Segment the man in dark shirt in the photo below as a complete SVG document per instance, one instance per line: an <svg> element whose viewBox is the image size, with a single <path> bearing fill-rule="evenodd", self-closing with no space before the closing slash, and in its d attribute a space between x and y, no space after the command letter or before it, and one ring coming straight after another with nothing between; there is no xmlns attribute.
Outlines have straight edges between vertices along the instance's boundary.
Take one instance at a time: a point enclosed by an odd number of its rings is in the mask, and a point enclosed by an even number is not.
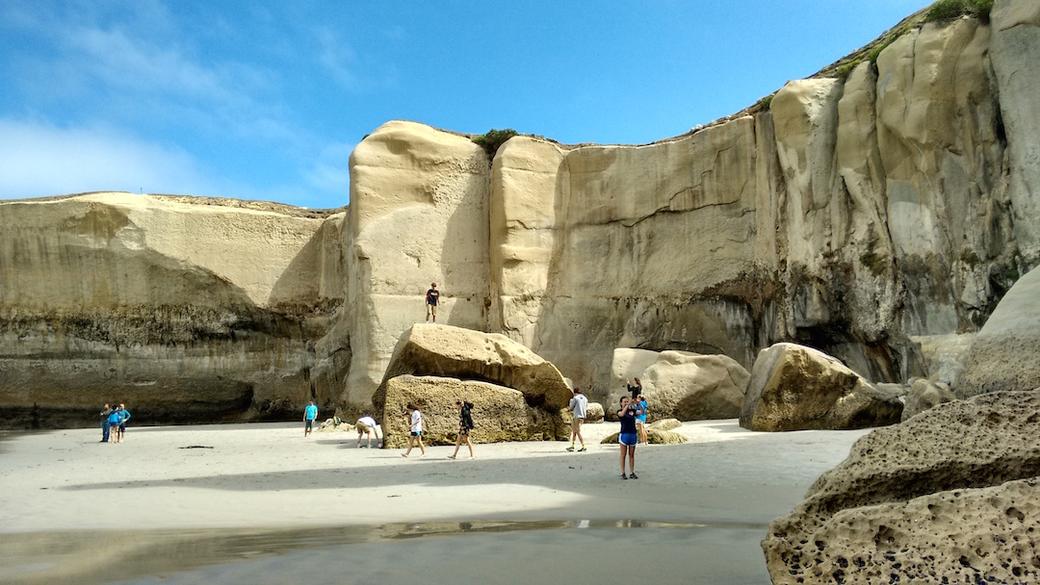
<svg viewBox="0 0 1040 585"><path fill-rule="evenodd" d="M439 300L440 293L437 289L437 284L433 282L430 289L426 293L425 299L427 310L426 320L436 322L436 311Z"/></svg>

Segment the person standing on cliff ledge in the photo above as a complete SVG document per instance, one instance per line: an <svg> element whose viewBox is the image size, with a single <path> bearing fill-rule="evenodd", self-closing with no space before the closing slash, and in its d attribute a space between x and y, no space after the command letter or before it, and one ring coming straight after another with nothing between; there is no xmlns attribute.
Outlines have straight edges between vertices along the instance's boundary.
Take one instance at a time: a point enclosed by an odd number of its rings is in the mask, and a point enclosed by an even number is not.
<svg viewBox="0 0 1040 585"><path fill-rule="evenodd" d="M305 408L304 414L305 430L305 437L309 436L312 431L313 424L317 417L318 413L318 408L312 399Z"/></svg>
<svg viewBox="0 0 1040 585"><path fill-rule="evenodd" d="M426 292L425 301L427 310L426 321L430 322L432 317L432 322L436 323L436 310L439 303L439 299L440 293L437 289L437 283L433 282L430 289Z"/></svg>

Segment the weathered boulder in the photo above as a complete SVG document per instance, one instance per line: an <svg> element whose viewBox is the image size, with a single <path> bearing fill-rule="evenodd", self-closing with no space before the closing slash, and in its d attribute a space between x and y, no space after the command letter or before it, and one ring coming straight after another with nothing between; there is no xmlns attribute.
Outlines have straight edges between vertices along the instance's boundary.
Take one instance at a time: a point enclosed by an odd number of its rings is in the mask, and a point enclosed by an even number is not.
<svg viewBox="0 0 1040 585"><path fill-rule="evenodd" d="M1040 386L1040 269L1034 269L1016 282L1000 302L973 341L964 358L964 370L958 378L954 388L957 397L968 397L986 392L1025 390Z"/></svg>
<svg viewBox="0 0 1040 585"><path fill-rule="evenodd" d="M814 349L790 343L780 343L761 350L755 363L740 415L740 425L750 430L761 431L781 431L811 429L851 429L892 424L899 422L902 406L897 396L880 391L834 358Z"/></svg>
<svg viewBox="0 0 1040 585"><path fill-rule="evenodd" d="M647 440L649 444L661 445L682 444L688 442L684 436L671 431L649 428L647 430ZM619 436L620 433L613 433L602 440L600 444L618 444Z"/></svg>
<svg viewBox="0 0 1040 585"><path fill-rule="evenodd" d="M563 437L568 428L560 416L552 416L541 410L528 407L519 391L485 382L442 377L401 375L390 379L380 387L385 387L385 403L382 410L382 426L385 436L384 445L389 448L407 446L410 424L406 406L411 402L422 410L424 425L423 438L427 445L454 444L459 428L459 408L455 405L456 400L464 400L475 404L472 412L475 428L471 434L471 440L480 443L535 440L552 440Z"/></svg>
<svg viewBox="0 0 1040 585"><path fill-rule="evenodd" d="M664 431L669 431L682 427L682 422L674 418L668 418L654 421L648 425L649 429Z"/></svg>
<svg viewBox="0 0 1040 585"><path fill-rule="evenodd" d="M957 398L946 384L933 382L927 379L917 378L911 381L909 391L904 398L904 407L901 420L904 421L916 415L940 404L952 401Z"/></svg>
<svg viewBox="0 0 1040 585"><path fill-rule="evenodd" d="M801 504L789 515L773 522L762 544L773 583L915 583L1036 582L1040 577L1035 551L1040 542L1040 494L1036 479L1040 472L1040 438L1035 429L1040 417L1040 389L1032 391L990 394L939 405L899 425L876 430L855 443L848 458L816 481Z"/></svg>
<svg viewBox="0 0 1040 585"><path fill-rule="evenodd" d="M553 364L546 361L524 346L500 334L490 334L453 326L434 324L415 324L402 335L395 349L384 377L384 384L379 387L373 399L376 406L382 406L385 392L385 382L400 375L437 376L481 380L520 391L528 404L552 410L567 407L572 394L563 377Z"/></svg>
<svg viewBox="0 0 1040 585"><path fill-rule="evenodd" d="M638 376L643 386L643 393L649 404L649 419L676 418L683 420L721 419L738 417L750 374L738 362L724 355L707 355L677 351L652 352L647 350L620 348L614 351L615 360L613 365L614 383L608 399L610 404L617 404L620 397L626 393L625 382Z"/></svg>
<svg viewBox="0 0 1040 585"><path fill-rule="evenodd" d="M952 386L960 375L964 368L964 359L967 351L971 346L976 333L954 333L943 335L921 336L911 337L912 341L918 345L927 376L930 380Z"/></svg>
<svg viewBox="0 0 1040 585"><path fill-rule="evenodd" d="M600 403L594 402L589 402L587 406L585 422L590 423L596 423L604 421L604 408Z"/></svg>

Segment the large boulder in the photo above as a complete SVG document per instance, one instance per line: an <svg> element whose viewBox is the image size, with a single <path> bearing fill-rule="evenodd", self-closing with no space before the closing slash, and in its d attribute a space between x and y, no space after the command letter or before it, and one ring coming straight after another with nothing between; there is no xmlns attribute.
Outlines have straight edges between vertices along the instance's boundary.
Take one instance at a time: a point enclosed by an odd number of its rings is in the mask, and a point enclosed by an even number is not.
<svg viewBox="0 0 1040 585"><path fill-rule="evenodd" d="M773 522L762 544L773 583L971 583L982 582L1023 583L1040 581L1035 551L1040 544L1040 435L1035 431L1040 418L1040 388L1032 391L991 394L939 405L897 426L876 430L855 443L847 460L815 481L803 502L789 515Z"/></svg>
<svg viewBox="0 0 1040 585"><path fill-rule="evenodd" d="M1034 269L1017 281L1003 298L977 335L966 354L964 370L956 381L955 392L958 397L968 397L987 392L1026 390L1040 386L1040 269Z"/></svg>
<svg viewBox="0 0 1040 585"><path fill-rule="evenodd" d="M587 406L585 422L588 423L596 423L604 421L604 408L600 403L594 402L589 402Z"/></svg>
<svg viewBox="0 0 1040 585"><path fill-rule="evenodd" d="M917 378L911 381L909 391L904 398L904 407L901 420L905 421L918 414L936 406L957 399L946 384L933 382L927 379Z"/></svg>
<svg viewBox="0 0 1040 585"><path fill-rule="evenodd" d="M614 384L608 400L612 411L621 396L626 393L625 384L630 378L639 377L643 387L643 394L649 403L650 419L671 418L692 420L736 418L739 414L744 394L750 375L738 362L724 355L705 355L680 351L653 352L646 350L621 348L614 351Z"/></svg>
<svg viewBox="0 0 1040 585"><path fill-rule="evenodd" d="M665 431L670 431L682 427L682 422L677 419L671 418L667 418L656 421L648 425L650 429Z"/></svg>
<svg viewBox="0 0 1040 585"><path fill-rule="evenodd" d="M662 445L677 444L682 444L688 442L685 437L672 431L649 428L647 430L647 438L648 444ZM600 444L617 444L619 439L619 433L616 432L604 438Z"/></svg>
<svg viewBox="0 0 1040 585"><path fill-rule="evenodd" d="M893 424L899 422L902 409L898 396L877 389L836 359L812 348L790 343L779 343L760 351L754 365L740 415L740 426L757 431L783 431L813 429L852 429Z"/></svg>
<svg viewBox="0 0 1040 585"><path fill-rule="evenodd" d="M427 445L454 444L459 428L459 410L455 403L457 399L474 403L473 416L475 427L471 434L471 440L478 443L509 441L550 440L562 437L568 431L561 417L551 415L540 409L529 408L519 391L485 382L441 377L401 375L384 382L385 402L382 411L382 427L385 434L384 445L389 448L407 446L410 424L406 406L411 402L423 412L424 427L423 438Z"/></svg>
<svg viewBox="0 0 1040 585"><path fill-rule="evenodd" d="M434 324L415 324L403 334L397 344L381 385L372 400L380 408L385 398L387 381L400 375L429 376L481 380L520 391L528 405L553 410L566 407L573 394L557 368L522 345L500 334L491 334L453 326Z"/></svg>

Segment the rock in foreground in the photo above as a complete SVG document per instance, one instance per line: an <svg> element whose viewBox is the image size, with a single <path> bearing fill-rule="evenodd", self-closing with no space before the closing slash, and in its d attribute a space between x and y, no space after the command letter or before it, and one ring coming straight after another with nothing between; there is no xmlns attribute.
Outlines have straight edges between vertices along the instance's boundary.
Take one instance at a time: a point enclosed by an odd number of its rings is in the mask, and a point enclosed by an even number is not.
<svg viewBox="0 0 1040 585"><path fill-rule="evenodd" d="M1036 550L1040 543L1040 435L1035 431L1040 420L1040 389L1028 392L999 393L939 405L900 425L875 431L856 442L848 459L819 478L793 513L772 523L762 544L773 583L1029 583L1040 581Z"/></svg>
<svg viewBox="0 0 1040 585"><path fill-rule="evenodd" d="M814 429L842 430L894 424L900 421L902 405L896 396L881 392L836 359L814 349L790 343L780 343L762 350L756 359L740 415L740 426L755 431L784 431Z"/></svg>
<svg viewBox="0 0 1040 585"><path fill-rule="evenodd" d="M683 436L677 433L671 431L647 428L647 439L649 444L661 445L680 444L686 443L687 439ZM619 437L619 433L613 433L602 440L600 444L618 444Z"/></svg>

